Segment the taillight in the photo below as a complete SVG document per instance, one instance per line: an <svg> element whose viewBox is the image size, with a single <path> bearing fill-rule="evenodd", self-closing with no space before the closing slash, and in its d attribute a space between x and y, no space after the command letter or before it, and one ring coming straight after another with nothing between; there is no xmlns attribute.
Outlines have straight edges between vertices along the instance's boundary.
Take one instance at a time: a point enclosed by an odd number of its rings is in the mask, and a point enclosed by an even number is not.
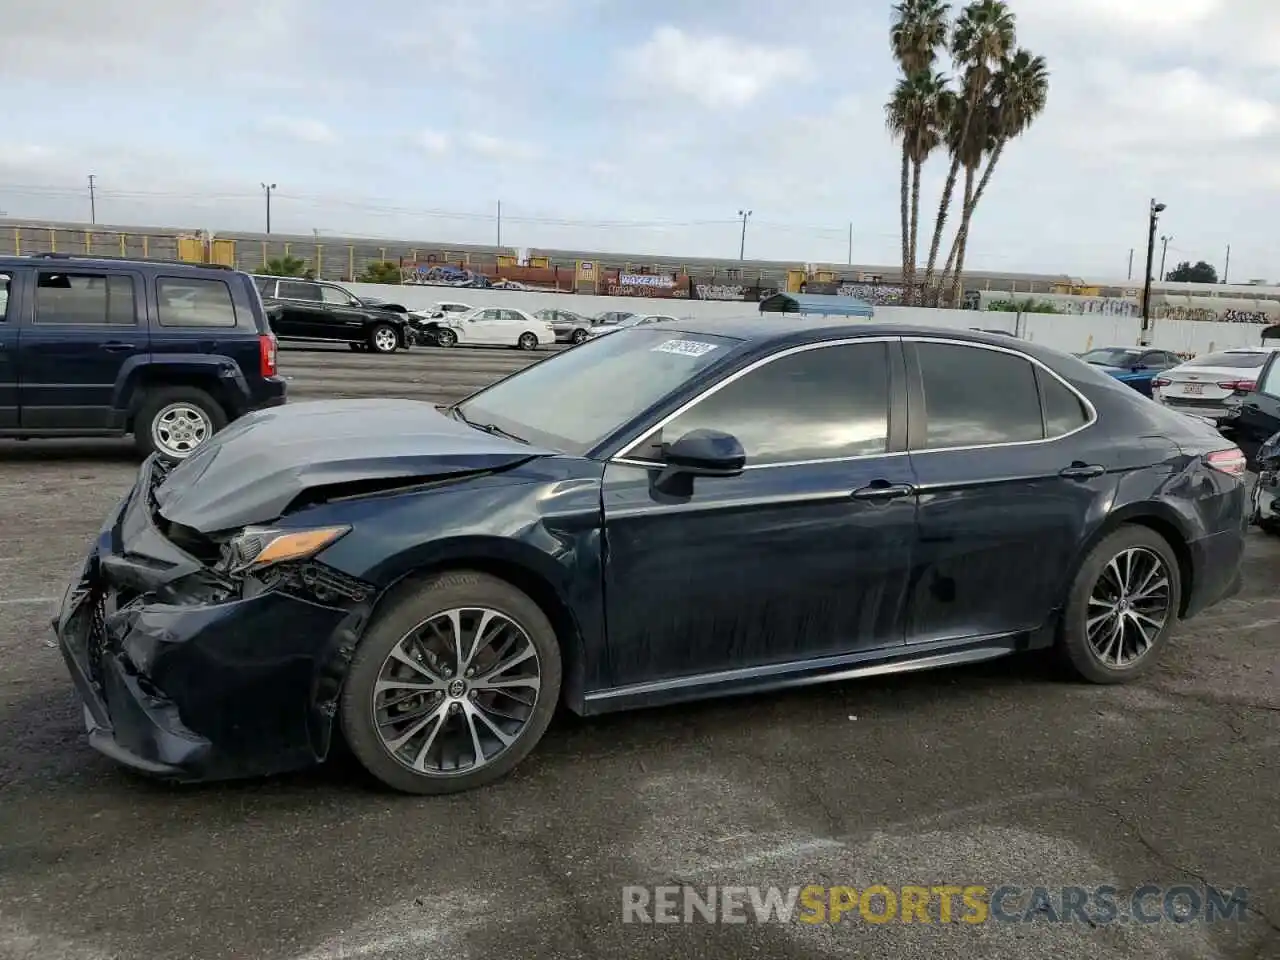
<svg viewBox="0 0 1280 960"><path fill-rule="evenodd" d="M1163 388L1169 386L1172 382L1168 379L1164 378L1156 378L1151 381L1151 386L1154 388Z"/></svg>
<svg viewBox="0 0 1280 960"><path fill-rule="evenodd" d="M1206 455L1204 459L1207 465L1223 473L1236 477L1243 477L1247 469L1247 459L1241 449L1237 447L1233 447L1226 449L1212 452Z"/></svg>
<svg viewBox="0 0 1280 960"><path fill-rule="evenodd" d="M1218 382L1217 386L1223 389L1238 392L1252 392L1256 387L1256 381L1250 380L1231 380Z"/></svg>
<svg viewBox="0 0 1280 960"><path fill-rule="evenodd" d="M274 334L263 334L259 336L260 354L260 376L265 377L271 377L277 375L277 342Z"/></svg>

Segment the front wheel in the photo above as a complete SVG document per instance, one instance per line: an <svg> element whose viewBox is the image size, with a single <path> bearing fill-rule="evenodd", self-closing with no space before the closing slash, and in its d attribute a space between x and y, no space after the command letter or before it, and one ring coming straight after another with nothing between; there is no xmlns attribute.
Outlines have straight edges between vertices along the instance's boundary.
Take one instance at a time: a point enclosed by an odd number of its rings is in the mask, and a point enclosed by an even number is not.
<svg viewBox="0 0 1280 960"><path fill-rule="evenodd" d="M340 702L340 725L353 754L372 775L392 789L411 794L447 794L472 789L504 777L534 749L549 724L559 697L562 667L555 631L540 606L506 581L482 573L462 571L442 574L406 587L379 611L353 657Z"/></svg>
<svg viewBox="0 0 1280 960"><path fill-rule="evenodd" d="M1079 678L1098 684L1126 683L1149 671L1177 622L1182 594L1179 564L1170 544L1150 528L1134 525L1113 531L1092 550L1081 565L1070 592L1061 627L1060 649L1068 665Z"/></svg>
<svg viewBox="0 0 1280 960"><path fill-rule="evenodd" d="M456 345L458 340L457 335L454 331L447 328L441 328L435 332L435 339L438 346L443 347L451 347Z"/></svg>
<svg viewBox="0 0 1280 960"><path fill-rule="evenodd" d="M372 350L377 353L387 354L395 352L399 347L399 339L394 328L386 324L376 324L369 333L369 345Z"/></svg>
<svg viewBox="0 0 1280 960"><path fill-rule="evenodd" d="M579 328L574 330L571 337L571 341L574 345L583 343L589 336L587 329Z"/></svg>
<svg viewBox="0 0 1280 960"><path fill-rule="evenodd" d="M538 345L538 338L534 334L525 332L518 339L517 345L519 349L528 351L535 350Z"/></svg>

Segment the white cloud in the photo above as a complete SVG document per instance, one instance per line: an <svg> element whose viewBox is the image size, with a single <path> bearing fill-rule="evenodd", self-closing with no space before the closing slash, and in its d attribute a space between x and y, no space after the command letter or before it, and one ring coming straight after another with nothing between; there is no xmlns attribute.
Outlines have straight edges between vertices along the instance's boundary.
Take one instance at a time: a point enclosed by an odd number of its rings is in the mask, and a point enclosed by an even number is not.
<svg viewBox="0 0 1280 960"><path fill-rule="evenodd" d="M771 44L759 44L723 35L695 36L672 25L657 28L647 41L625 54L623 61L624 75L631 84L652 92L690 98L712 109L745 107L770 89L785 82L809 80L815 72L805 52L798 48Z"/></svg>
<svg viewBox="0 0 1280 960"><path fill-rule="evenodd" d="M441 156L449 151L452 141L449 135L439 131L427 129L419 132L412 138L415 145L422 150L432 155Z"/></svg>
<svg viewBox="0 0 1280 960"><path fill-rule="evenodd" d="M537 158L541 152L536 146L518 140L502 138L489 134L474 131L466 134L464 141L466 148L477 155L496 160L527 161Z"/></svg>
<svg viewBox="0 0 1280 960"><path fill-rule="evenodd" d="M313 119L294 117L273 117L265 120L261 125L263 130L305 143L318 145L335 143L338 139L336 132L325 122Z"/></svg>

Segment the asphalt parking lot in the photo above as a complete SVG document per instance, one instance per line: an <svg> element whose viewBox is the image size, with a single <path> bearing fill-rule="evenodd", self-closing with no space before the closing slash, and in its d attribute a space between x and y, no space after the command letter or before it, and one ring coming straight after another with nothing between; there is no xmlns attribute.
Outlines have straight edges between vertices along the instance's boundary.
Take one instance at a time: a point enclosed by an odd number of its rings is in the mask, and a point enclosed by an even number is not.
<svg viewBox="0 0 1280 960"><path fill-rule="evenodd" d="M1134 687L1102 688L1060 682L1038 661L1022 660L584 721L562 717L514 776L482 791L444 799L405 798L379 790L345 757L317 771L250 783L179 788L155 784L122 771L85 745L80 710L48 627L54 604L105 512L130 484L136 463L127 443L0 443L0 958L8 960L153 960L184 957L313 960L511 956L525 958L957 957L1182 960L1280 957L1280 762L1280 539L1252 536L1242 594L1184 627L1155 674ZM1139 888L1143 884L1247 887L1249 909L1243 920L1218 924L964 923L643 925L621 923L623 885L947 885ZM285 351L280 362L299 399L323 395L452 398L536 358L507 351L453 350L388 357Z"/></svg>

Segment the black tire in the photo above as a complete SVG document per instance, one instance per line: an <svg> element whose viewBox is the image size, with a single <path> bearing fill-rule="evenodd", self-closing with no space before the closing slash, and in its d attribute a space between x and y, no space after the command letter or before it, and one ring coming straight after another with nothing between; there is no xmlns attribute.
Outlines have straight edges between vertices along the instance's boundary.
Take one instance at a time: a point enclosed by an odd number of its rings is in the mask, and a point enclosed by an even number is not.
<svg viewBox="0 0 1280 960"><path fill-rule="evenodd" d="M524 593L503 580L475 571L456 571L405 584L383 602L355 652L340 699L339 717L345 740L362 766L383 784L402 793L422 795L448 794L474 789L504 777L532 751L546 731L558 703L562 672L560 649L552 625L540 607ZM459 774L433 774L414 771L391 755L375 724L372 707L374 691L384 664L393 649L412 630L438 614L458 608L490 608L518 624L538 655L540 686L531 714L513 742L476 771Z"/></svg>
<svg viewBox="0 0 1280 960"><path fill-rule="evenodd" d="M182 386L150 388L140 402L133 421L133 431L136 448L145 457L157 452L166 459L175 460L184 459L191 451L179 456L173 450L160 447L153 435L153 426L158 417L175 405L184 405L199 411L208 421L210 436L224 428L228 421L227 415L219 403L207 392L196 387Z"/></svg>
<svg viewBox="0 0 1280 960"><path fill-rule="evenodd" d="M536 350L538 346L538 339L536 335L527 332L520 335L517 342L517 347L522 350L529 351Z"/></svg>
<svg viewBox="0 0 1280 960"><path fill-rule="evenodd" d="M580 344L586 340L589 335L587 330L583 328L576 328L571 335L571 344Z"/></svg>
<svg viewBox="0 0 1280 960"><path fill-rule="evenodd" d="M377 323L369 330L367 344L370 351L382 354L389 354L395 352L401 348L400 336L392 325L384 323Z"/></svg>
<svg viewBox="0 0 1280 960"><path fill-rule="evenodd" d="M1059 649L1063 662L1077 678L1096 684L1116 684L1129 682L1142 676L1154 666L1170 634L1176 627L1182 596L1181 574L1176 555L1167 540L1155 531L1141 525L1126 525L1109 534L1097 544L1081 564L1071 588L1060 628ZM1168 582L1163 622L1143 655L1130 663L1122 665L1106 663L1090 642L1088 634L1088 619L1099 607L1090 603L1096 587L1105 588L1106 582L1100 581L1112 560L1122 557L1130 550L1137 550L1149 557L1158 557L1162 566L1160 573Z"/></svg>
<svg viewBox="0 0 1280 960"><path fill-rule="evenodd" d="M457 345L457 335L453 330L446 328L439 328L435 333L435 340L438 346L443 347L451 347Z"/></svg>

